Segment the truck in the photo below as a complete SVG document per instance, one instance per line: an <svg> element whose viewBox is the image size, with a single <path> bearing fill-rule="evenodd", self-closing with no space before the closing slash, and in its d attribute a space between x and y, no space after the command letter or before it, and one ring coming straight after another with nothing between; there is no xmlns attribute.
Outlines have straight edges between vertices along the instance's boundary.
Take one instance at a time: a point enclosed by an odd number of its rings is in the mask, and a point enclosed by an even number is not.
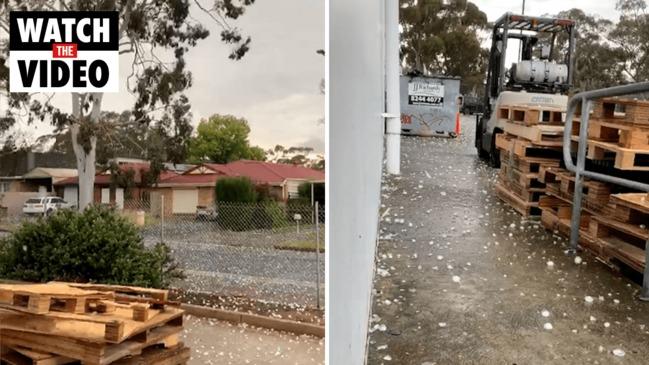
<svg viewBox="0 0 649 365"><path fill-rule="evenodd" d="M475 146L480 157L488 161L492 167L498 168L500 164L500 154L495 146L496 134L503 133L505 120L499 117L497 111L501 105L531 106L548 109L565 109L568 101L568 95L573 83L576 21L568 19L536 17L506 13L495 22L491 37L491 44L483 103L484 113L476 115L476 125ZM506 59L509 39L516 39L520 41L520 50L516 61L506 70Z"/></svg>

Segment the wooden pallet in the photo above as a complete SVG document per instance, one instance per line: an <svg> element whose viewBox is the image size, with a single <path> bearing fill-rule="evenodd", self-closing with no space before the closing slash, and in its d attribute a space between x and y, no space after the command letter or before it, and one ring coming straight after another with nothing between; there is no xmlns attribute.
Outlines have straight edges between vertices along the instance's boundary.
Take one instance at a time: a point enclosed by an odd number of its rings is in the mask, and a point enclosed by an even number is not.
<svg viewBox="0 0 649 365"><path fill-rule="evenodd" d="M563 123L563 117L564 111L559 109L551 108L543 108L532 106L499 106L498 117L501 119L506 119L512 122L526 125L549 124L559 125Z"/></svg>
<svg viewBox="0 0 649 365"><path fill-rule="evenodd" d="M497 195L502 201L506 203L512 208L525 217L540 216L541 212L538 206L538 202L528 202L524 201L519 197L513 193L506 187L500 184L495 185Z"/></svg>
<svg viewBox="0 0 649 365"><path fill-rule="evenodd" d="M623 123L609 122L594 120L590 120L588 126L588 139L615 144L620 147L630 149L645 150L649 150L649 125L639 126ZM573 123L572 136L579 136L580 131L579 126L581 121L576 119Z"/></svg>
<svg viewBox="0 0 649 365"><path fill-rule="evenodd" d="M112 365L177 365L186 364L190 357L190 349L181 343L175 347L167 348L154 346L143 350L141 355L128 357L112 363Z"/></svg>
<svg viewBox="0 0 649 365"><path fill-rule="evenodd" d="M106 365L129 356L141 355L142 351L153 346L160 345L170 348L178 345L178 335L181 330L181 327L165 325L151 329L147 336L130 339L118 344L110 344L79 340L60 336L31 333L7 329L2 330L2 346L14 349L20 347L29 349L35 352L57 355L78 360L84 364L93 365Z"/></svg>
<svg viewBox="0 0 649 365"><path fill-rule="evenodd" d="M615 168L620 170L643 171L649 171L649 150L645 150L631 149L620 147L614 143L604 142L593 140L588 140L587 158L592 160L609 161L613 161ZM574 139L578 137L571 137Z"/></svg>
<svg viewBox="0 0 649 365"><path fill-rule="evenodd" d="M560 161L555 159L541 158L534 158L522 157L509 153L501 153L501 162L508 164L513 167L525 173L538 173L542 167L560 167Z"/></svg>
<svg viewBox="0 0 649 365"><path fill-rule="evenodd" d="M504 180L520 186L524 189L533 188L545 189L545 184L539 181L539 173L525 173L510 166L506 164L501 164L500 173Z"/></svg>
<svg viewBox="0 0 649 365"><path fill-rule="evenodd" d="M611 255L611 249L610 244L599 239L592 237L589 233L587 228L590 217L588 214L582 214L581 224L578 242L580 247L586 250L595 256L598 260L612 269L618 271L618 266ZM551 209L544 208L542 212L541 221L543 226L547 229L558 233L568 238L571 233L571 221L570 216L564 217L557 215L557 212Z"/></svg>
<svg viewBox="0 0 649 365"><path fill-rule="evenodd" d="M605 98L597 100L594 104L593 113L592 117L599 120L638 124L643 125L649 125L649 101L644 101L631 99L615 98ZM618 110L623 110L623 112L618 112Z"/></svg>
<svg viewBox="0 0 649 365"><path fill-rule="evenodd" d="M649 227L649 194L643 193L627 193L625 194L615 194L611 195L611 202L614 206L613 217L618 220L625 223L638 225L643 224Z"/></svg>
<svg viewBox="0 0 649 365"><path fill-rule="evenodd" d="M89 283L64 283L64 284L74 288L104 292L110 292L115 293L115 296L118 300L120 297L129 302L137 301L136 298L140 298L140 301L157 302L169 302L169 290L146 288L118 285L95 284ZM55 284L60 282L49 282L48 284Z"/></svg>
<svg viewBox="0 0 649 365"><path fill-rule="evenodd" d="M14 349L6 347L0 355L0 360L4 363L11 365L57 365L74 364L78 363L78 360L65 357L53 354L44 353L35 351L20 347Z"/></svg>
<svg viewBox="0 0 649 365"><path fill-rule="evenodd" d="M77 289L64 284L26 284L24 285L0 285L0 308L10 309L20 311L39 314L51 312L85 313L89 305L95 305L101 301L114 299L114 293L95 291Z"/></svg>
<svg viewBox="0 0 649 365"><path fill-rule="evenodd" d="M171 326L182 327L182 316L184 311L178 308L168 308L163 311L157 310L152 310L153 316L144 322L132 319L133 312L117 307L113 313L99 313L91 315L57 312L52 312L45 315L39 315L10 311L0 312L0 330L9 329L34 333L55 335L68 338L99 342L118 343L135 336L144 333L155 327L166 324Z"/></svg>
<svg viewBox="0 0 649 365"><path fill-rule="evenodd" d="M589 227L589 233L595 237L600 241L607 251L607 256L616 259L642 274L645 264L645 256L644 247L649 237L649 231L630 224L622 223L600 216L595 216L591 221Z"/></svg>
<svg viewBox="0 0 649 365"><path fill-rule="evenodd" d="M568 171L562 168L555 167L549 166L541 166L539 169L539 181L545 184L559 183L559 176L565 173L568 173Z"/></svg>
<svg viewBox="0 0 649 365"><path fill-rule="evenodd" d="M540 146L529 141L506 133L496 134L496 147L501 150L506 151L520 157L529 158L555 159L559 160L562 159L563 154L562 149L556 147Z"/></svg>
<svg viewBox="0 0 649 365"><path fill-rule="evenodd" d="M540 146L559 147L563 146L563 132L564 128L563 126L549 125L537 125L529 126L508 122L504 127L506 133L520 137Z"/></svg>

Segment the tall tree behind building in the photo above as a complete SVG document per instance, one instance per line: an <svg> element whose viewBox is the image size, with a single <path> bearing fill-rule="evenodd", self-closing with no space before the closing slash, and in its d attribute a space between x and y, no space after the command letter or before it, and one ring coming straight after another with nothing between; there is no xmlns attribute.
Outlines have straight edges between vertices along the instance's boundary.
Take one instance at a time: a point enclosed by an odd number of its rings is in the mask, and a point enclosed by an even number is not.
<svg viewBox="0 0 649 365"><path fill-rule="evenodd" d="M482 93L482 87L486 71L486 64L488 57L488 50L481 48L480 32L488 28L487 16L474 4L465 0L453 0L449 1L437 0L401 0L400 23L403 29L401 35L401 54L406 72L416 70L426 74L441 74L449 76L457 76L462 77L461 92L466 94L477 93Z"/></svg>

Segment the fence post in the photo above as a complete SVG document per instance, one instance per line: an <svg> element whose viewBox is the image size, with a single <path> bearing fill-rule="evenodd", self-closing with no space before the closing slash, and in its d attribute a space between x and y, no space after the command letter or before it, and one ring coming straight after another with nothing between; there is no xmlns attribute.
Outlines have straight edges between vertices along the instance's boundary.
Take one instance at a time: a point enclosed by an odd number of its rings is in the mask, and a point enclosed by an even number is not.
<svg viewBox="0 0 649 365"><path fill-rule="evenodd" d="M315 203L315 216L316 238L316 266L317 278L316 287L317 291L316 295L317 301L317 308L320 309L320 258L319 253L320 244L319 217L319 205L317 200Z"/></svg>
<svg viewBox="0 0 649 365"><path fill-rule="evenodd" d="M164 243L164 219L165 213L164 200L164 196L165 195L161 194L161 200L160 204L161 214L160 233L160 237L161 243Z"/></svg>

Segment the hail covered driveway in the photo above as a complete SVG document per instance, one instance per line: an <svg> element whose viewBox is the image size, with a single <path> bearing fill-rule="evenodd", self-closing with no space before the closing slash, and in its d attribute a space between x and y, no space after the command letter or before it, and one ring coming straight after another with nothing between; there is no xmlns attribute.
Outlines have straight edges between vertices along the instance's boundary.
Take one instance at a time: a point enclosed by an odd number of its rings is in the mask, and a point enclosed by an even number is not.
<svg viewBox="0 0 649 365"><path fill-rule="evenodd" d="M383 182L381 236L378 248L369 347L368 364L646 364L649 357L649 304L636 300L640 287L628 278L617 275L586 253L579 253L579 259L565 254L566 240L545 230L538 221L525 220L497 199L493 187L497 172L479 161L472 143L472 118L463 117L464 134L460 139L402 138L402 176L386 177Z"/></svg>

